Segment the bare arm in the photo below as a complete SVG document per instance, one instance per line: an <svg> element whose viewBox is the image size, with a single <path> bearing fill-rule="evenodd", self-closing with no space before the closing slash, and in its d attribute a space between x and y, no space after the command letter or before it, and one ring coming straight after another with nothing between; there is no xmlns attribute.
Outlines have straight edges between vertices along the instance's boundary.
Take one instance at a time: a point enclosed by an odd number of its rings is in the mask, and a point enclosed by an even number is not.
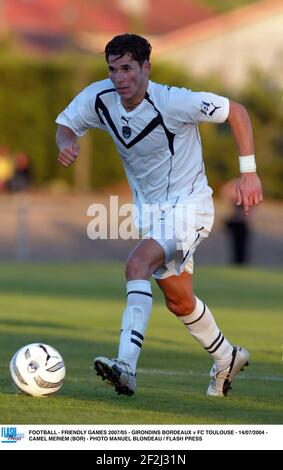
<svg viewBox="0 0 283 470"><path fill-rule="evenodd" d="M59 124L56 135L56 140L58 147L60 151L59 153L58 160L63 166L67 167L73 163L79 154L79 146L77 143L77 137L75 133L68 127Z"/></svg>
<svg viewBox="0 0 283 470"><path fill-rule="evenodd" d="M254 154L253 134L250 119L247 111L244 106L236 102L230 101L230 107L229 114L227 119L236 142L240 156L242 157ZM242 173L242 174L236 189L237 195L237 205L243 204L243 208L246 215L248 215L250 209L253 205L261 203L263 199L261 184L260 180L256 172L252 172L250 173Z"/></svg>

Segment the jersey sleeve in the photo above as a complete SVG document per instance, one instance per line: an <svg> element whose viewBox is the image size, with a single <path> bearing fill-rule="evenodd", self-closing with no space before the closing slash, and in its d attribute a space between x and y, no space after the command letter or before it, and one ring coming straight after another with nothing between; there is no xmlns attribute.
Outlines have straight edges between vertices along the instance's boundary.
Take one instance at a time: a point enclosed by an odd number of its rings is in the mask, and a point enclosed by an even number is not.
<svg viewBox="0 0 283 470"><path fill-rule="evenodd" d="M56 119L56 123L62 125L66 126L72 129L75 134L79 137L83 136L88 128L101 128L102 126L99 117L96 112L95 107L95 102L97 94L97 90L94 83L86 88L74 98L68 106L58 115Z"/></svg>
<svg viewBox="0 0 283 470"><path fill-rule="evenodd" d="M222 123L227 119L229 112L229 99L225 97L208 92L196 92L183 88L175 88L173 87L168 89L168 107L171 116L185 123L211 122L214 123Z"/></svg>

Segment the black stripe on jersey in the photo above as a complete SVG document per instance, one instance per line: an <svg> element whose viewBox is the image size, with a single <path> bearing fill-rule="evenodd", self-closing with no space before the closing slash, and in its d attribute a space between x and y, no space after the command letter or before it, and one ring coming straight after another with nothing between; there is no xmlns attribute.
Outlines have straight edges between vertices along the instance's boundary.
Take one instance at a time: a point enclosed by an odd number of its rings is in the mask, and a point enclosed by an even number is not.
<svg viewBox="0 0 283 470"><path fill-rule="evenodd" d="M148 91L145 96L145 98L154 108L160 117L161 122L160 122L164 130L168 140L168 143L169 149L171 153L170 162L170 166L168 174L168 183L166 191L166 200L168 199L170 186L170 180L172 169L172 157L174 154L174 140L175 134L171 133L167 128L164 123L163 118L160 112L155 106L151 99L149 97Z"/></svg>
<svg viewBox="0 0 283 470"><path fill-rule="evenodd" d="M131 142L127 143L124 140L120 135L114 123L106 106L101 99L101 95L115 91L115 89L109 89L105 90L97 95L95 103L95 109L98 116L100 120L103 125L105 124L103 118L104 117L108 123L118 140L128 149L132 147L137 143L144 138L151 132L160 124L163 128L168 140L168 144L170 151L173 156L174 150L173 143L175 135L168 130L165 125L162 117L160 113L149 98L148 92L145 97L149 103L153 106L157 113L157 116L144 128L142 132L135 137ZM101 111L103 115L102 118Z"/></svg>
<svg viewBox="0 0 283 470"><path fill-rule="evenodd" d="M98 103L96 98L95 106L95 110L102 124L105 125L104 121L103 121L102 117L99 112ZM112 92L116 92L116 89L114 88L110 88L112 89L107 89L97 94L97 97L99 97L104 94L106 94Z"/></svg>
<svg viewBox="0 0 283 470"><path fill-rule="evenodd" d="M116 89L114 88L110 88L112 89L107 89L102 91L97 94L97 96L103 96L101 95L105 94L112 92L115 92L116 94Z"/></svg>
<svg viewBox="0 0 283 470"><path fill-rule="evenodd" d="M97 95L95 107L98 115L102 123L105 124L101 116L100 111L101 110L105 119L106 119L110 127L117 138L124 146L128 149L132 147L141 140L145 137L160 124L160 120L159 116L156 116L144 129L141 133L134 138L131 142L127 143L124 140L120 135L114 123L106 106L98 95Z"/></svg>
<svg viewBox="0 0 283 470"><path fill-rule="evenodd" d="M147 296L152 297L152 294L147 292L139 291L129 291L127 294L128 297L131 294L139 294Z"/></svg>
<svg viewBox="0 0 283 470"><path fill-rule="evenodd" d="M164 123L163 118L159 110L157 109L152 101L149 96L148 91L145 96L145 98L153 107L156 111L160 117L160 123L162 126L164 130L168 140L168 145L172 156L174 153L174 142L175 134L171 133L167 128Z"/></svg>
<svg viewBox="0 0 283 470"><path fill-rule="evenodd" d="M118 140L128 149L132 147L144 138L158 126L162 124L159 114L144 128L142 132L135 137L131 142L127 143L124 140L120 135L114 123L106 106L98 95L97 95L95 107L101 122L104 124L103 118L100 113L100 109L102 112L104 117L107 121L110 127Z"/></svg>
<svg viewBox="0 0 283 470"><path fill-rule="evenodd" d="M150 98L148 93L146 92L145 98L154 108L160 117L162 126L166 135L168 142L169 149L171 153L170 162L170 166L168 174L168 182L166 192L166 199L168 199L170 186L170 180L172 169L172 158L175 152L174 151L174 140L175 134L171 133L167 128L164 123L163 118L160 112L155 106L153 102Z"/></svg>
<svg viewBox="0 0 283 470"><path fill-rule="evenodd" d="M201 319L205 313L206 309L206 308L205 304L203 304L204 306L202 314L195 320L191 322L187 323L183 323L186 325L191 325L195 323Z"/></svg>
<svg viewBox="0 0 283 470"><path fill-rule="evenodd" d="M132 141L127 143L120 135L110 115L109 111L106 106L101 99L101 95L115 91L115 89L109 89L105 90L97 95L95 103L95 109L98 116L102 124L105 125L103 118L105 118L116 137L125 148L129 149L143 139L155 129L158 125L162 126L166 135L168 142L168 146L171 154L170 161L170 166L168 174L168 183L166 191L166 199L168 199L170 187L170 180L172 169L172 157L174 154L174 142L175 134L169 131L165 125L163 118L159 110L155 106L153 102L150 98L148 92L146 92L145 98L153 107L157 113L157 115Z"/></svg>

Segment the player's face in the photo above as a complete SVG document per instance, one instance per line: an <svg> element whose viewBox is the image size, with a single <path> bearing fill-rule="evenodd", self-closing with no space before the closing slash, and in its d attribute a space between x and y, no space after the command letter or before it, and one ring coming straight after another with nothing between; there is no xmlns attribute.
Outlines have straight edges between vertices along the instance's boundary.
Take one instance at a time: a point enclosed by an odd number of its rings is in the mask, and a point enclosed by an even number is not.
<svg viewBox="0 0 283 470"><path fill-rule="evenodd" d="M109 77L113 83L124 104L131 104L142 100L146 92L148 84L148 78L150 70L150 63L146 60L142 66L135 60L134 61L129 53L121 57L110 54L108 59Z"/></svg>

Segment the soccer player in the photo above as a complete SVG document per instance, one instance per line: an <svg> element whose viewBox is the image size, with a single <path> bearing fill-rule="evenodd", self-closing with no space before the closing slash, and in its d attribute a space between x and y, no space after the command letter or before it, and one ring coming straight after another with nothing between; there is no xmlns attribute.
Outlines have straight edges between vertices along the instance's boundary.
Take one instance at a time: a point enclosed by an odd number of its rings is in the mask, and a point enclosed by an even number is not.
<svg viewBox="0 0 283 470"><path fill-rule="evenodd" d="M66 167L74 163L79 154L78 139L90 128L101 128L108 132L114 141L123 164L138 212L137 223L142 237L128 257L125 272L127 283L127 303L123 314L118 356L115 360L99 356L93 361L97 374L111 383L118 394L133 395L136 389L136 368L152 307L151 277L153 276L164 295L167 307L181 321L191 334L212 357L214 364L211 370L207 394L216 397L226 396L232 380L248 362L249 353L246 349L231 344L218 327L208 306L194 295L192 286L193 264L193 253L202 239L208 236L213 224L213 212L212 191L207 182L203 161L201 142L197 124L201 122L222 123L228 121L238 148L241 175L237 188L237 202L247 215L251 207L263 200L260 180L257 175L254 153L252 128L247 111L242 105L216 94L166 86L149 80L151 46L146 39L134 34L122 34L113 38L105 47L105 56L108 66L109 78L92 84L83 90L57 118L58 127L56 138L59 149L59 162Z"/></svg>

